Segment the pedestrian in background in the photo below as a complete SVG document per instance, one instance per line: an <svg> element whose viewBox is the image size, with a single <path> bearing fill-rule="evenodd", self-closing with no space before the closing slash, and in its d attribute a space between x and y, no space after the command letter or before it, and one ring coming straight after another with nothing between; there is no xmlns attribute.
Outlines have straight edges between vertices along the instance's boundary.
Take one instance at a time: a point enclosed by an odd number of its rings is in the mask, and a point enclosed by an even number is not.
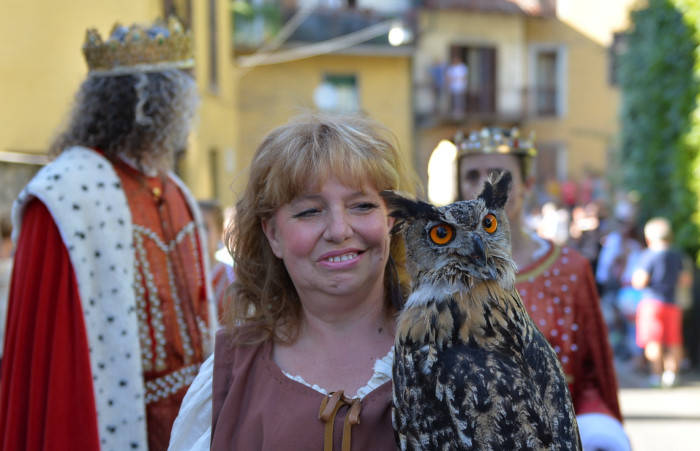
<svg viewBox="0 0 700 451"><path fill-rule="evenodd" d="M446 71L447 65L442 61L438 59L435 59L429 68L429 72L431 84L431 90L433 94L433 109L434 113L438 114L443 110L442 106L443 104L444 90L446 79Z"/></svg>
<svg viewBox="0 0 700 451"><path fill-rule="evenodd" d="M638 345L644 349L644 353L651 365L650 385L670 387L677 383L677 376L683 356L682 329L682 310L676 303L677 288L688 288L692 282L692 276L688 270L684 268L684 255L673 247L673 236L670 222L665 218L658 217L650 219L645 225L644 232L647 247L640 256L637 267L632 276L632 287L643 290L642 299L637 308L636 323Z"/></svg>
<svg viewBox="0 0 700 451"><path fill-rule="evenodd" d="M450 102L451 114L455 117L459 118L464 116L466 109L467 96L468 78L468 67L460 57L456 55L452 58L451 63L446 70L446 79L450 97Z"/></svg>
<svg viewBox="0 0 700 451"><path fill-rule="evenodd" d="M212 285L218 318L222 319L228 299L229 288L235 279L234 274L232 261L230 256L223 243L223 234L226 222L224 212L217 200L200 200L198 203L203 215L207 238L208 251L210 262L210 271ZM219 256L228 257L224 259L220 259Z"/></svg>
<svg viewBox="0 0 700 451"><path fill-rule="evenodd" d="M2 360L2 348L5 332L5 328L7 308L7 301L13 262L13 246L11 238L12 226L9 213L0 213L0 369Z"/></svg>

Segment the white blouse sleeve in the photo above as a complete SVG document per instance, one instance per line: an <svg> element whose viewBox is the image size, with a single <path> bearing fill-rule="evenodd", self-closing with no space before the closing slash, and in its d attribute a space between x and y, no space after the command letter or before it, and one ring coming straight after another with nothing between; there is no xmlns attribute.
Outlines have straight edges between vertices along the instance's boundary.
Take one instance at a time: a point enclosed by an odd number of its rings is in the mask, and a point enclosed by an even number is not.
<svg viewBox="0 0 700 451"><path fill-rule="evenodd" d="M630 451L631 447L629 440L623 426L617 419L605 414L597 413L589 413L576 416L580 435L584 451L589 450L622 451Z"/></svg>
<svg viewBox="0 0 700 451"><path fill-rule="evenodd" d="M181 405L180 410L172 428L168 451L210 451L212 411L212 387L214 360L213 353L201 366L198 374L192 383L185 396Z"/></svg>

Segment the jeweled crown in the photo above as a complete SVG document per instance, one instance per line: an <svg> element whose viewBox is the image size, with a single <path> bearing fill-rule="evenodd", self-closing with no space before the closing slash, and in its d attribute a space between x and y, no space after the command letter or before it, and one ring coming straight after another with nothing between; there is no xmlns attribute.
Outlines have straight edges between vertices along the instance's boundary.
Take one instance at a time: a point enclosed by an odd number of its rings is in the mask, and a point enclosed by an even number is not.
<svg viewBox="0 0 700 451"><path fill-rule="evenodd" d="M171 16L166 24L160 20L148 27L137 24L126 27L118 23L114 25L108 39L104 41L96 29L87 29L83 50L90 74L114 75L137 72L144 72L161 70L173 68L190 68L194 66L192 34L189 30L185 30L177 18Z"/></svg>
<svg viewBox="0 0 700 451"><path fill-rule="evenodd" d="M510 154L530 156L533 157L537 155L537 151L534 145L535 136L533 131L527 139L521 137L518 128L513 128L509 130L495 127L491 128L483 128L479 131L471 131L467 137L462 132L458 132L454 138L454 142L458 149L460 156L471 154Z"/></svg>

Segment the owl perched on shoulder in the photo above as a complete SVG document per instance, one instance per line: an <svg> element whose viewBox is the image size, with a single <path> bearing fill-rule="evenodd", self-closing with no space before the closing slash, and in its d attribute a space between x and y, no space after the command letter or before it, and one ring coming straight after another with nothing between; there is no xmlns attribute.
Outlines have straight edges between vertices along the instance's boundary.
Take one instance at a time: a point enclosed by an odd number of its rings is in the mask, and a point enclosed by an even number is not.
<svg viewBox="0 0 700 451"><path fill-rule="evenodd" d="M387 191L381 192L392 214L398 220L394 231L401 230L405 238L412 291L398 319L393 370L394 396L393 422L399 447L404 450L580 450L581 446L573 406L562 369L554 351L529 317L514 286L516 267L511 255L510 232L504 209L512 177L506 172L495 180L488 181L478 199L457 202L440 208Z"/></svg>

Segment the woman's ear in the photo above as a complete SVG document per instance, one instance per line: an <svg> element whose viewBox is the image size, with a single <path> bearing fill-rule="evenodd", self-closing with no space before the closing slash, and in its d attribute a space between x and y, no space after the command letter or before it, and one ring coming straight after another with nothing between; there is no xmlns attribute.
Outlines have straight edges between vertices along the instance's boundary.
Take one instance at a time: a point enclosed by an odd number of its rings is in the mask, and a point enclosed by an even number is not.
<svg viewBox="0 0 700 451"><path fill-rule="evenodd" d="M282 246L277 234L277 230L274 217L266 219L262 219L261 223L263 231L267 239L271 249L274 255L278 258L282 259Z"/></svg>
<svg viewBox="0 0 700 451"><path fill-rule="evenodd" d="M387 222L389 230L392 230L394 225L396 222L396 218L390 215L387 215Z"/></svg>

